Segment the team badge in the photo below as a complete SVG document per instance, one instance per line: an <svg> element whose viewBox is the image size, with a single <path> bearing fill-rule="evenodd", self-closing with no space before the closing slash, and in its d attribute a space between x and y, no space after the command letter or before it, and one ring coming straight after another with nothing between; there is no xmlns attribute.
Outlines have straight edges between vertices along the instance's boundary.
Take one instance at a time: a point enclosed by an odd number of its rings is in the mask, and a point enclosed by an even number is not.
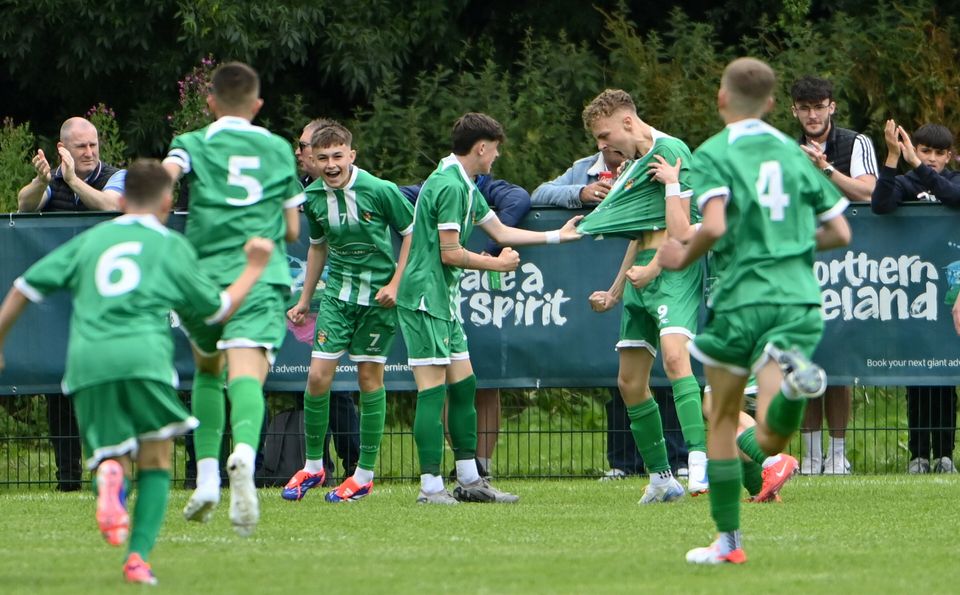
<svg viewBox="0 0 960 595"><path fill-rule="evenodd" d="M624 186L624 190L630 190L634 184L636 178L632 178L628 180Z"/></svg>
<svg viewBox="0 0 960 595"><path fill-rule="evenodd" d="M370 222L371 221L373 217L373 213L368 211L364 211L366 212L363 212L363 218L366 222Z"/></svg>
<svg viewBox="0 0 960 595"><path fill-rule="evenodd" d="M327 340L327 333L323 330L318 330L316 336L316 340L319 345L324 345Z"/></svg>

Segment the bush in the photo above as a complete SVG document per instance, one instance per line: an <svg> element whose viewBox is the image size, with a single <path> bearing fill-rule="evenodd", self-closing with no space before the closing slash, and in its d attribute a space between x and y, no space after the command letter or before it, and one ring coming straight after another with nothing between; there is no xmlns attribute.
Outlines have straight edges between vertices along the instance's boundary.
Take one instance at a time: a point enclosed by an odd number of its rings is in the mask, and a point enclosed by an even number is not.
<svg viewBox="0 0 960 595"><path fill-rule="evenodd" d="M17 196L19 189L28 183L37 173L30 162L36 145L36 138L30 130L30 123L15 125L11 118L5 118L0 127L0 171L5 172L0 178L0 212L17 212Z"/></svg>
<svg viewBox="0 0 960 595"><path fill-rule="evenodd" d="M99 103L86 112L86 117L96 128L98 132L100 157L101 161L117 167L124 167L127 162L127 146L121 137L120 130L114 111L103 103Z"/></svg>

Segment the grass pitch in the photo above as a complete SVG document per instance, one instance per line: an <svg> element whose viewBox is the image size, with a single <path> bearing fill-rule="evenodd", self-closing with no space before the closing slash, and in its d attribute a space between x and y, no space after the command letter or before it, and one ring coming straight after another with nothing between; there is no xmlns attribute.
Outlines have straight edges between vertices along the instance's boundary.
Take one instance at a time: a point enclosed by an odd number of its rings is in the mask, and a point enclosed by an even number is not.
<svg viewBox="0 0 960 595"><path fill-rule="evenodd" d="M819 592L946 593L960 590L955 558L960 544L960 476L857 476L845 478L795 478L783 491L784 504L743 505L742 522L748 562L745 566L695 567L684 562L685 550L710 543L713 533L707 497L643 507L636 504L646 480L632 479L604 484L587 480L498 482L499 486L522 495L518 505L417 506L414 502L417 488L411 484L379 484L372 495L360 503L328 505L316 489L298 504L280 500L279 489L261 490L262 520L254 538L238 538L228 523L228 492L210 525L188 524L179 514L189 492L177 490L172 493L167 520L150 560L160 582L156 593L276 593L333 591L359 593L463 592L468 593L633 593L651 590L662 593L800 593ZM93 495L6 491L0 494L0 593L129 593L140 588L123 584L121 569L125 551L105 545L95 527Z"/></svg>

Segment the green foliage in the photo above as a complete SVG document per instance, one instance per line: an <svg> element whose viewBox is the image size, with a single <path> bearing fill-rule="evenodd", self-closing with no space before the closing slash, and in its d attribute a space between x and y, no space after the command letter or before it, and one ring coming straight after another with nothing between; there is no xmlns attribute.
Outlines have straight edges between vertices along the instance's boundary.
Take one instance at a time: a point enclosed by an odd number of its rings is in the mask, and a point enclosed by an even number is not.
<svg viewBox="0 0 960 595"><path fill-rule="evenodd" d="M15 124L12 118L4 118L0 127L0 171L5 172L0 178L0 213L17 212L17 196L19 189L26 185L37 173L31 164L31 159L36 147L36 138L30 130L30 123Z"/></svg>
<svg viewBox="0 0 960 595"><path fill-rule="evenodd" d="M99 141L100 159L104 162L115 166L122 167L126 165L127 146L120 134L120 127L117 121L115 112L103 103L99 103L86 112L86 118L97 128Z"/></svg>

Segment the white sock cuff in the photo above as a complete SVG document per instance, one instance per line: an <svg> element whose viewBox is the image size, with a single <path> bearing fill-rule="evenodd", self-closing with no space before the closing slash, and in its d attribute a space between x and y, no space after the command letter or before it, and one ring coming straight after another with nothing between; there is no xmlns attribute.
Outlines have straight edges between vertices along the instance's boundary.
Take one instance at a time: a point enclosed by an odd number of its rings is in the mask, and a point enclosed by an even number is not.
<svg viewBox="0 0 960 595"><path fill-rule="evenodd" d="M216 484L218 487L221 483L220 470L218 458L205 458L197 460L197 485Z"/></svg>

